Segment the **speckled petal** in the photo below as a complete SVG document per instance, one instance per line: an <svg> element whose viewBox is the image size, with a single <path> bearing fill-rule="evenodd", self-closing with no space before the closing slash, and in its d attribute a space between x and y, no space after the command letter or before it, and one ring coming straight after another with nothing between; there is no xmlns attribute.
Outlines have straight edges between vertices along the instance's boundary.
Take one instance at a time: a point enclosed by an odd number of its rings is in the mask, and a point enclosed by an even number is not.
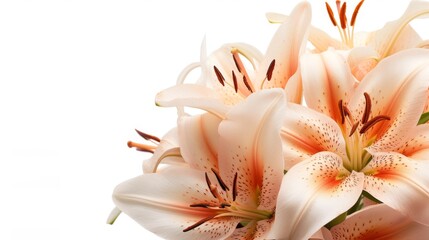
<svg viewBox="0 0 429 240"><path fill-rule="evenodd" d="M364 177L362 173L353 172L349 173L342 165L342 161L340 157L332 153L326 152L322 152L312 156L312 158L294 166L285 176L282 182L281 188L277 202L275 219L269 238L278 239L308 239L323 226L336 217L349 209L358 199L362 191Z"/></svg>
<svg viewBox="0 0 429 240"><path fill-rule="evenodd" d="M333 50L329 50L320 54L307 54L302 56L300 63L303 84L305 100L309 107L329 116L338 122L341 122L341 117L338 105L339 101L342 100L343 104L347 104L354 89L355 80L345 59L341 54Z"/></svg>
<svg viewBox="0 0 429 240"><path fill-rule="evenodd" d="M179 137L181 154L184 160L193 168L207 172L211 172L211 168L218 169L218 143L219 139L218 128L221 120L217 117L211 114L206 113L201 115L181 117L178 122Z"/></svg>
<svg viewBox="0 0 429 240"><path fill-rule="evenodd" d="M428 124L425 124L417 126L410 131L410 137L401 148L394 152L398 152L401 153L406 156L415 159L429 159L429 126Z"/></svg>
<svg viewBox="0 0 429 240"><path fill-rule="evenodd" d="M341 130L337 124L332 119L325 115L316 111L300 105L290 103L287 105L286 114L281 131L281 134L283 146L283 152L286 171L294 165L316 153L324 151L334 152L346 159L347 157L345 150L346 149L344 139L342 135Z"/></svg>
<svg viewBox="0 0 429 240"><path fill-rule="evenodd" d="M429 225L429 176L428 172L429 166L429 160L415 160L408 158L401 154L395 153L374 153L372 161L361 171L366 174L365 179L365 184L364 189L377 199L408 216L414 220L423 224Z"/></svg>
<svg viewBox="0 0 429 240"><path fill-rule="evenodd" d="M271 89L269 90L261 90L251 95L243 102L235 107L227 114L226 119L220 124L219 133L221 136L219 157L220 157L219 163L220 171L230 186L232 186L234 175L238 173L238 194L237 201L243 203L266 210L273 210L283 174L283 160L281 147L280 128L284 115L285 98L283 90L279 89Z"/></svg>
<svg viewBox="0 0 429 240"><path fill-rule="evenodd" d="M230 235L234 230L240 220L236 218L228 217L215 218L187 232L183 232L184 229L213 214L209 209L190 207L191 204L213 201L213 198L207 187L204 176L204 172L186 168L176 168L170 167L159 173L147 174L134 178L123 183L115 188L113 196L114 201L118 208L136 221L141 225L150 231L166 239L189 239L193 240L208 239L223 239Z"/></svg>
<svg viewBox="0 0 429 240"><path fill-rule="evenodd" d="M331 228L330 232L334 240L355 240L374 239L393 240L416 239L422 239L423 236L429 236L429 227L420 224L415 222L384 204L377 204L364 209L351 215L342 223ZM324 235L329 239L328 231L324 231Z"/></svg>
<svg viewBox="0 0 429 240"><path fill-rule="evenodd" d="M372 106L370 119L375 116L382 115L389 116L391 120L380 122L366 132L367 137L374 137L378 140L369 148L373 151L391 151L401 146L412 128L416 126L425 105L427 97L429 84L429 50L423 49L412 49L410 50L405 50L381 61L361 82L349 103L349 108L352 112L352 116L358 119L362 117L365 107L365 101L364 92L368 93L371 98Z"/></svg>

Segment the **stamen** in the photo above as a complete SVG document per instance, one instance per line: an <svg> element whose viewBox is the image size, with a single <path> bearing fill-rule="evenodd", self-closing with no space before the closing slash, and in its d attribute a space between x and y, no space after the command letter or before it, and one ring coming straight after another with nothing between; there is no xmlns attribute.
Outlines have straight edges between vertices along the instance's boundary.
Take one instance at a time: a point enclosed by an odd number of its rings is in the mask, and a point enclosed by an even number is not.
<svg viewBox="0 0 429 240"><path fill-rule="evenodd" d="M237 78L234 71L232 69L232 75L233 79L234 89L237 94L238 90Z"/></svg>
<svg viewBox="0 0 429 240"><path fill-rule="evenodd" d="M245 75L243 75L243 81L248 90L253 93L252 89L247 80Z"/></svg>
<svg viewBox="0 0 429 240"><path fill-rule="evenodd" d="M346 29L347 25L346 10L346 2L344 2L341 7L339 16L340 18L341 27L342 29Z"/></svg>
<svg viewBox="0 0 429 240"><path fill-rule="evenodd" d="M339 99L338 105L341 117L341 123L344 124L345 120L345 115L343 103L343 102L342 98L340 101Z"/></svg>
<svg viewBox="0 0 429 240"><path fill-rule="evenodd" d="M326 1L325 3L328 14L329 17L331 21L335 28L337 26L337 22L336 21L332 10L330 6Z"/></svg>
<svg viewBox="0 0 429 240"><path fill-rule="evenodd" d="M232 192L233 196L233 201L235 201L237 196L237 185L238 173L236 172L234 176L233 184L233 188Z"/></svg>
<svg viewBox="0 0 429 240"><path fill-rule="evenodd" d="M201 225L210 220L214 218L216 216L210 216L208 217L207 217L203 219L200 220L194 224L184 229L183 232L186 232L196 228Z"/></svg>
<svg viewBox="0 0 429 240"><path fill-rule="evenodd" d="M210 179L208 177L207 173L205 173L205 179L209 189L215 199L216 197L216 196L213 191L212 188L213 184L212 186Z"/></svg>
<svg viewBox="0 0 429 240"><path fill-rule="evenodd" d="M222 202L224 201L223 197L221 196L217 190L217 187L214 185L212 185L208 177L207 173L205 173L205 176L208 187L214 198L215 198Z"/></svg>
<svg viewBox="0 0 429 240"><path fill-rule="evenodd" d="M368 93L365 92L364 94L365 100L365 108L362 118L362 124L366 124L369 118L369 117L371 110L372 105L371 103L371 99Z"/></svg>
<svg viewBox="0 0 429 240"><path fill-rule="evenodd" d="M153 140L159 142L161 141L158 137L151 135L148 134L140 131L136 129L134 130L142 137L146 140Z"/></svg>
<svg viewBox="0 0 429 240"><path fill-rule="evenodd" d="M136 148L136 150L145 152L154 153L154 148L155 150L156 146L147 145L139 143L131 142L133 141L128 141L127 144L128 147L131 148Z"/></svg>
<svg viewBox="0 0 429 240"><path fill-rule="evenodd" d="M270 81L272 77L273 72L275 65L275 59L273 59L270 64L267 71L266 76L267 80Z"/></svg>
<svg viewBox="0 0 429 240"><path fill-rule="evenodd" d="M344 111L344 115L349 118L350 121L352 125L354 125L354 121L350 111L347 106L344 105L343 107Z"/></svg>
<svg viewBox="0 0 429 240"><path fill-rule="evenodd" d="M249 90L249 91L253 93L253 88L252 84L247 81L249 78L249 77L243 63L240 58L238 54L239 53L238 49L234 48L232 48L231 53L233 57L234 61L239 72L242 73L243 77L243 80L246 86Z"/></svg>
<svg viewBox="0 0 429 240"><path fill-rule="evenodd" d="M355 24L356 18L361 6L362 6L362 5L364 1L365 0L361 0L357 6L355 7L352 17L350 25L353 27Z"/></svg>
<svg viewBox="0 0 429 240"><path fill-rule="evenodd" d="M359 122L356 122L353 126L349 134L349 137L351 137L357 129L357 128L359 124Z"/></svg>
<svg viewBox="0 0 429 240"><path fill-rule="evenodd" d="M223 76L219 70L216 66L213 66L214 68L215 73L219 82L224 86L225 86L225 80Z"/></svg>
<svg viewBox="0 0 429 240"><path fill-rule="evenodd" d="M231 204L227 203L221 203L220 206L220 208L231 207Z"/></svg>
<svg viewBox="0 0 429 240"><path fill-rule="evenodd" d="M199 203L197 204L191 204L190 207L196 207L209 208L207 207L212 206L206 203Z"/></svg>
<svg viewBox="0 0 429 240"><path fill-rule="evenodd" d="M381 121L388 120L390 120L390 117L385 115L380 115L378 116L377 116L368 121L367 123L363 125L360 131L361 134L365 133L367 131L377 123Z"/></svg>
<svg viewBox="0 0 429 240"><path fill-rule="evenodd" d="M225 183L220 176L219 172L216 169L212 168L211 169L212 171L215 175L223 191L227 191L228 190L229 192L229 188L226 185Z"/></svg>

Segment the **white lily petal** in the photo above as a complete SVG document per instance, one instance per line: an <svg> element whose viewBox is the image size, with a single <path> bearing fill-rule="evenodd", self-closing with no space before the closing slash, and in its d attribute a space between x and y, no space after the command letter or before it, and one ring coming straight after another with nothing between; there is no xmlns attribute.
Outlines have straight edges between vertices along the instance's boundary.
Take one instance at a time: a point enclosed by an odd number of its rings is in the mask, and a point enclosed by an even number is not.
<svg viewBox="0 0 429 240"><path fill-rule="evenodd" d="M143 161L143 173L149 173L156 172L158 165L162 162L176 165L180 165L185 163L179 152L176 150L179 146L178 139L177 128L173 128L163 136L159 144L155 150L151 158L147 160Z"/></svg>
<svg viewBox="0 0 429 240"><path fill-rule="evenodd" d="M289 103L286 110L287 115L284 120L281 132L283 147L283 152L286 170L290 169L294 165L310 156L319 152L326 151L334 152L346 159L347 157L345 150L345 142L340 128L332 119L325 115L303 106Z"/></svg>
<svg viewBox="0 0 429 240"><path fill-rule="evenodd" d="M323 52L327 50L328 50L328 48L332 47L336 49L344 49L348 47L340 42L342 41L335 40L337 39L332 38L326 33L320 29L313 26L309 26L309 34L308 39L311 43L316 48L316 52ZM289 16L278 13L268 12L270 13L266 13L266 16L269 22L274 23L282 23L288 21L289 21L290 17Z"/></svg>
<svg viewBox="0 0 429 240"><path fill-rule="evenodd" d="M336 217L349 209L358 200L363 188L364 175L361 173L353 172L347 176L348 172L342 165L342 159L338 156L329 152L322 152L314 155L309 159L294 166L285 176L283 180L277 202L275 219L269 237L275 239L308 239L324 225Z"/></svg>
<svg viewBox="0 0 429 240"><path fill-rule="evenodd" d="M225 115L229 108L228 106L224 105L222 101L215 91L211 89L206 87L193 84L183 84L168 88L158 93L156 97L155 101L158 106L167 107L182 107L184 106L202 109L212 113L222 118Z"/></svg>
<svg viewBox="0 0 429 240"><path fill-rule="evenodd" d="M381 58L383 58L393 53L394 53L394 49L398 50L403 49L403 47L408 47L416 43L417 38L412 34L412 29L408 28L406 31L408 23L416 18L429 16L429 2L423 1L411 1L408 7L402 16L397 20L388 23L381 29L375 32L369 41L369 46L374 48L379 53ZM412 42L409 44L405 42L408 39ZM394 46L398 44L403 46L402 47ZM407 35L401 38L401 34Z"/></svg>
<svg viewBox="0 0 429 240"><path fill-rule="evenodd" d="M361 82L350 101L349 106L353 117L359 119L363 114L366 104L364 93L368 93L372 101L371 114L370 118L381 115L390 117L390 121L383 121L377 124L365 133L369 136L377 136L377 140L370 148L371 151L391 151L400 147L407 138L410 129L416 126L425 106L426 102L429 84L428 78L429 74L429 50L423 49L409 49L386 58L377 65Z"/></svg>
<svg viewBox="0 0 429 240"><path fill-rule="evenodd" d="M425 40L421 42L416 45L417 48L424 48L429 49L429 40Z"/></svg>
<svg viewBox="0 0 429 240"><path fill-rule="evenodd" d="M428 150L429 152L429 126L428 124L425 124L417 126L416 127L412 129L409 135L410 136L408 140L404 143L402 147L396 151L394 152L398 152L401 153L406 156L415 159L429 159Z"/></svg>
<svg viewBox="0 0 429 240"><path fill-rule="evenodd" d="M366 173L364 190L368 192L373 196L384 203L408 216L416 221L429 226L429 175L427 171L429 168L429 160L414 160L398 153L373 153L373 158L367 166L361 171Z"/></svg>
<svg viewBox="0 0 429 240"><path fill-rule="evenodd" d="M294 103L301 104L302 100L303 92L302 80L300 72L302 72L298 69L295 74L291 77L287 83L285 88L285 92L287 97L287 101L290 102Z"/></svg>
<svg viewBox="0 0 429 240"><path fill-rule="evenodd" d="M308 29L311 19L311 5L307 2L302 2L295 7L290 16L289 20L281 24L271 41L271 42L266 52L265 58L261 65L259 73L255 82L257 86L260 86L263 81L265 89L272 88L285 88L286 84L291 76L295 73L298 67L298 61L300 54L304 51ZM273 60L275 60L275 65L271 80L264 82L268 68Z"/></svg>
<svg viewBox="0 0 429 240"><path fill-rule="evenodd" d="M218 129L221 119L211 114L206 113L201 115L181 117L178 122L178 126L180 145L181 154L185 160L192 168L201 170L207 172L211 172L211 168L218 169L218 142L219 138Z"/></svg>
<svg viewBox="0 0 429 240"><path fill-rule="evenodd" d="M220 172L231 187L236 173L238 174L238 183L237 181L238 192L237 201L242 203L251 204L256 204L260 209L271 210L275 207L275 203L277 195L283 175L283 160L281 147L280 128L283 118L285 102L284 92L280 89L272 89L268 90L261 90L251 95L244 101L235 107L227 114L226 119L219 125L219 134L221 135L220 148L224 150L219 153ZM255 189L259 189L260 193L258 195Z"/></svg>
<svg viewBox="0 0 429 240"><path fill-rule="evenodd" d="M343 56L334 50L329 50L320 54L306 54L301 57L300 63L305 99L309 107L329 116L338 122L341 122L341 116L338 104L341 99L345 105L347 103L354 88L355 80Z"/></svg>
<svg viewBox="0 0 429 240"><path fill-rule="evenodd" d="M352 73L354 77L358 80L362 80L364 76L376 66L379 60L379 58L378 54L373 48L365 47L357 47L352 49L351 49L348 55L347 59Z"/></svg>
<svg viewBox="0 0 429 240"><path fill-rule="evenodd" d="M204 179L204 172L186 168L174 168L170 167L159 173L153 174L146 174L127 181L121 184L115 188L113 196L114 201L118 208L131 217L148 230L166 239L191 239L195 240L217 238L221 239L226 237L234 231L239 219L228 217L217 218L210 220L196 228L187 232L182 230L211 215L210 211L199 208L190 207L189 205L204 202L209 203L214 200L208 189Z"/></svg>
<svg viewBox="0 0 429 240"><path fill-rule="evenodd" d="M329 231L324 231L324 235L329 239L329 234L334 240L355 239L376 239L393 240L416 239L421 239L425 236L429 236L429 227L419 224L415 222L384 204L378 204L366 208L351 215L343 222L335 226Z"/></svg>

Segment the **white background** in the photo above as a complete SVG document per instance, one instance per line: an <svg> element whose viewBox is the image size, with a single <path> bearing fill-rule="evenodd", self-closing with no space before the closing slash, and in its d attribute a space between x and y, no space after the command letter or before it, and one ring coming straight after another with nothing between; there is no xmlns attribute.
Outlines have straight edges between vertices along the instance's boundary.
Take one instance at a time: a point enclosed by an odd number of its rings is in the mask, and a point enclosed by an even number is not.
<svg viewBox="0 0 429 240"><path fill-rule="evenodd" d="M298 1L273 0L267 1L179 1L108 1L84 0L30 1L17 0L13 1L0 1L0 224L0 239L158 239L125 215L121 215L113 227L104 223L113 206L110 193L118 183L141 173L141 162L150 156L127 148L127 140L141 140L134 132L134 128L156 135L161 136L175 124L175 110L154 107L154 96L159 91L174 84L181 69L188 64L198 60L201 40L206 35L209 53L225 42L247 42L254 45L264 52L277 26L269 24L265 18L265 11L289 13ZM399 17L409 1L372 0L365 2L357 22L357 30L373 30L380 27L387 21ZM313 0L313 24L338 37L325 12L323 0ZM429 36L423 21L416 21L420 30L426 29L425 38ZM350 10L359 1L349 1Z"/></svg>

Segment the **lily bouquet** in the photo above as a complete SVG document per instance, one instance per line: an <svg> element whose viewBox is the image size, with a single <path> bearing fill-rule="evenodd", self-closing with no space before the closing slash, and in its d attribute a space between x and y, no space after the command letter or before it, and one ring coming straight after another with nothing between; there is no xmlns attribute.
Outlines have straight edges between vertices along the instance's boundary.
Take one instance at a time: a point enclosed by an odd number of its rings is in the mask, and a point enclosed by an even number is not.
<svg viewBox="0 0 429 240"><path fill-rule="evenodd" d="M150 231L166 239L425 239L429 237L429 127L426 123L429 119L429 41L423 41L409 23L416 18L429 16L429 2L411 1L403 16L374 32L364 33L354 31L363 0L349 12L347 2L326 3L327 16L338 30L341 40L337 40L311 25L311 8L308 2L299 3L288 16L274 13L267 13L269 21L280 25L264 55L254 47L243 43L227 43L208 56L203 42L200 62L191 64L182 72L176 85L162 91L156 95L156 104L163 107L177 107L178 123L162 139L137 130L147 143L128 142L129 147L154 154L143 162L143 174L121 184L114 189L113 198L116 207L109 218L111 224L122 211ZM188 73L196 68L201 68L201 76L196 83L185 83ZM188 107L204 110L202 114L189 114Z"/></svg>

